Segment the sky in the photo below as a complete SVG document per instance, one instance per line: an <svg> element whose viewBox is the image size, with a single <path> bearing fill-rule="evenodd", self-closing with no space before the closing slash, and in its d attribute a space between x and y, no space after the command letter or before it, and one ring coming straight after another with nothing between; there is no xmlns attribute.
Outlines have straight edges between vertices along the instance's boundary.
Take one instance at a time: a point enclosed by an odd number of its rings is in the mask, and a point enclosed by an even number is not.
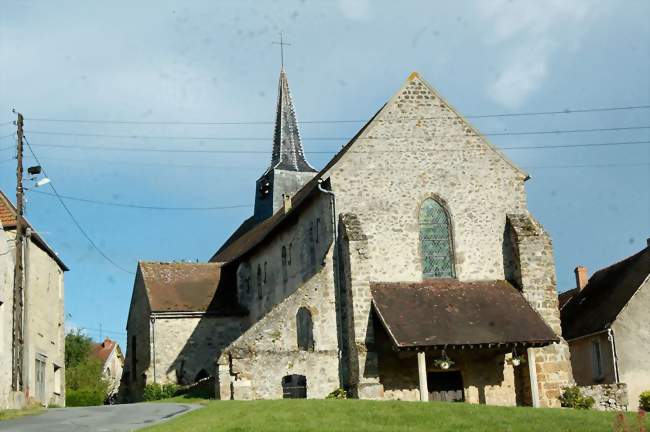
<svg viewBox="0 0 650 432"><path fill-rule="evenodd" d="M308 160L319 168L395 93L412 71L417 71L462 113L469 116L558 111L565 114L469 118L484 133L572 130L583 132L488 136L490 140L531 175L527 188L529 209L550 233L554 243L559 291L574 287L574 266L587 265L590 273L643 249L650 234L650 113L650 101L650 1L607 1L583 0L408 2L356 0L324 1L75 1L1 0L0 23L0 189L13 196L15 188L12 107L24 114L26 138L61 195L120 204L173 208L165 210L110 206L66 199L68 208L88 235L116 265L111 264L90 245L46 187L27 193L27 217L71 269L65 276L65 303L68 328L84 328L93 337L108 336L123 342L137 260L207 260L253 208L254 182L270 162L280 54L276 42L281 31L287 43L284 59L298 117ZM626 109L565 113L572 110L615 107ZM256 151L252 153L209 153L204 150ZM346 120L332 123L308 123L325 120ZM547 148L569 144L588 146Z"/></svg>

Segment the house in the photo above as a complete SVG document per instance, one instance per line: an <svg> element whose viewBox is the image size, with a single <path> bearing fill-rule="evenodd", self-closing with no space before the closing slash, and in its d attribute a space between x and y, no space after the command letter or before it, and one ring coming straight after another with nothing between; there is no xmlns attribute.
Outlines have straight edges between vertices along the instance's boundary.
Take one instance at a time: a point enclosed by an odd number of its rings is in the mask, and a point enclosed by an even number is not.
<svg viewBox="0 0 650 432"><path fill-rule="evenodd" d="M563 335L569 344L574 377L577 384L583 386L603 384L626 383L628 392L629 409L637 410L639 396L641 392L650 390L650 326L648 319L650 308L650 239L647 248L625 259L600 270L587 279L587 271L583 266L576 269L576 288L569 294L570 298L561 309L562 329Z"/></svg>
<svg viewBox="0 0 650 432"><path fill-rule="evenodd" d="M552 243L548 234L527 209L525 183L530 177L495 148L416 73L411 74L399 90L320 171L313 168L305 158L286 72L281 70L271 164L255 183L255 209L206 264L174 263L139 263L129 317L126 368L133 368L131 389L136 394L145 382L176 382L184 376L179 370L195 370L216 360L216 368L205 370L216 379L215 395L222 399L322 398L342 387L354 397L366 399L453 400L499 405L558 406L561 388L572 383L568 346L561 336ZM158 327L162 316L177 320ZM156 350L151 349L155 323ZM206 272L198 281L197 268Z"/></svg>
<svg viewBox="0 0 650 432"><path fill-rule="evenodd" d="M14 312L14 244L16 232L16 209L7 196L0 191L0 300L0 408L20 408L32 400L45 405L55 404L61 406L65 405L64 322L64 273L68 268L37 231L27 221L24 257L25 279L24 288L22 366L20 377L19 392L14 389L12 375Z"/></svg>
<svg viewBox="0 0 650 432"><path fill-rule="evenodd" d="M124 360L122 352L118 343L106 337L103 342L95 344L91 347L90 355L100 361L102 365L102 372L109 385L107 397L110 399L117 395L124 365Z"/></svg>

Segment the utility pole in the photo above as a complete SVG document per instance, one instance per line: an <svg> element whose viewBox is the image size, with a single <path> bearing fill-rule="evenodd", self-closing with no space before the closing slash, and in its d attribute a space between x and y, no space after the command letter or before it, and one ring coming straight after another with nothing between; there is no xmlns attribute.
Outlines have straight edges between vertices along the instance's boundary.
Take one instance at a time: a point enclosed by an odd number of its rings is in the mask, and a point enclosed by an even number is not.
<svg viewBox="0 0 650 432"><path fill-rule="evenodd" d="M23 366L23 292L24 278L23 253L25 223L23 218L24 212L23 165L23 115L17 112L17 164L16 177L17 181L16 192L16 205L17 209L16 220L15 251L14 285L13 310L13 335L12 378L12 389L19 392L23 387L23 376L22 372Z"/></svg>

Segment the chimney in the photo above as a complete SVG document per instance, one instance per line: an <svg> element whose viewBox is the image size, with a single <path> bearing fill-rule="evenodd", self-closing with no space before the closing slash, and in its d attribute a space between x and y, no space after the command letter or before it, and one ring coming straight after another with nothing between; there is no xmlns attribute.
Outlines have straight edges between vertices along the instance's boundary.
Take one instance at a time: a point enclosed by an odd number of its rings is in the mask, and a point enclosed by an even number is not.
<svg viewBox="0 0 650 432"><path fill-rule="evenodd" d="M291 210L292 204L291 196L288 194L283 194L284 206L284 212L285 214L289 212Z"/></svg>
<svg viewBox="0 0 650 432"><path fill-rule="evenodd" d="M650 238L647 238L646 243L647 241L647 247L650 247Z"/></svg>
<svg viewBox="0 0 650 432"><path fill-rule="evenodd" d="M585 287L588 281L588 271L586 267L582 266L577 266L574 270L576 281L576 287L580 291Z"/></svg>

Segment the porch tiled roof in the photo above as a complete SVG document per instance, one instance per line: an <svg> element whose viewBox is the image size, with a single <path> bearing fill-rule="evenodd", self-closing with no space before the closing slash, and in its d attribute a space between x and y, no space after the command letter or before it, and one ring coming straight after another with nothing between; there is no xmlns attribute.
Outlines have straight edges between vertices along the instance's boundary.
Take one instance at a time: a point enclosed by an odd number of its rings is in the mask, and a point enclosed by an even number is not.
<svg viewBox="0 0 650 432"><path fill-rule="evenodd" d="M522 294L506 281L463 282L453 279L437 279L416 283L371 283L373 307L394 343L395 347L399 349L422 347L446 347L477 345L509 345L518 344L532 346L543 346L559 340L557 336L525 299Z"/></svg>

